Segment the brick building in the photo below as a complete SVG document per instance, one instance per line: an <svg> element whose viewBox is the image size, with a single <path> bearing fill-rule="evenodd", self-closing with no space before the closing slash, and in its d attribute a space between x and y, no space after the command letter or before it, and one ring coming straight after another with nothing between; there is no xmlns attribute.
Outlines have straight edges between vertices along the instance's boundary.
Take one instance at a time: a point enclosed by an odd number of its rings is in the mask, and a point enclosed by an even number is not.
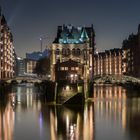
<svg viewBox="0 0 140 140"><path fill-rule="evenodd" d="M15 62L14 53L13 38L13 37L9 27L8 26L6 20L4 16L1 12L0 10L0 79L11 78L14 76L14 60Z"/></svg>
<svg viewBox="0 0 140 140"><path fill-rule="evenodd" d="M58 70L56 68L57 63L59 63L61 70L64 71L67 71L69 73L66 74L65 72L65 77L63 77L63 81L64 79L66 80L69 76L73 79L75 75L74 75L71 73L70 72L75 71L75 74L76 72L78 78L82 80L88 80L92 79L93 75L93 65L94 45L94 40L95 36L93 26L89 27L75 27L71 25L65 26L67 25L62 25L64 26L58 26L57 35L57 36L54 41L50 48L51 58L51 80L54 81L55 81L61 78L62 74L57 75ZM83 68L83 72L81 73L78 71L82 68L81 67ZM68 71L66 70L68 66L66 65L70 65L69 66ZM63 65L63 68L60 66ZM66 69L62 70L64 68L66 68ZM77 66L72 66L75 65ZM71 71L69 71L70 70L71 68ZM60 78L57 77L59 76Z"/></svg>
<svg viewBox="0 0 140 140"><path fill-rule="evenodd" d="M129 35L128 39L124 40L123 43L122 47L123 53L123 68L122 70L125 75L127 75L135 77L140 78L140 59L139 61L140 57L140 24L138 28L138 32L135 36L134 34Z"/></svg>
<svg viewBox="0 0 140 140"><path fill-rule="evenodd" d="M106 52L101 52L97 54L95 54L94 59L94 76L96 76L101 75L99 76L106 75L121 75L122 73L122 50L120 49L113 49L109 50L104 51Z"/></svg>

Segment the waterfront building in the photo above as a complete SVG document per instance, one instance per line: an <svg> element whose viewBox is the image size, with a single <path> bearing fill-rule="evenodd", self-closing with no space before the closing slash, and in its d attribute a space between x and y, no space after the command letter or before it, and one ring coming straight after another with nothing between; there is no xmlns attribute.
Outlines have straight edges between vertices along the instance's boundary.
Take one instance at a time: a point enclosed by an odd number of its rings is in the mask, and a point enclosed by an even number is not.
<svg viewBox="0 0 140 140"><path fill-rule="evenodd" d="M36 64L37 66L37 61L35 60L24 58L17 57L16 61L15 76L36 76L35 72Z"/></svg>
<svg viewBox="0 0 140 140"><path fill-rule="evenodd" d="M1 11L0 9L0 79L11 78L14 76L14 53L13 38L11 31L4 16Z"/></svg>
<svg viewBox="0 0 140 140"><path fill-rule="evenodd" d="M26 59L25 60L25 71L28 76L28 74L31 75L35 73L35 69L37 64L37 61L36 60Z"/></svg>
<svg viewBox="0 0 140 140"><path fill-rule="evenodd" d="M25 59L18 57L17 56L16 62L16 66L15 75L18 76L24 76L26 71L25 70Z"/></svg>
<svg viewBox="0 0 140 140"><path fill-rule="evenodd" d="M49 50L47 49L46 49L42 52L39 51L39 52L26 53L25 66L25 70L27 74L32 74L37 73L38 75L42 75L42 68L45 72L47 68L48 68L50 67L45 64L49 61L46 60L49 58L50 54ZM37 67L39 66L40 68Z"/></svg>
<svg viewBox="0 0 140 140"><path fill-rule="evenodd" d="M134 35L134 34L129 35L128 39L124 40L123 43L122 47L123 53L123 70L122 70L124 75L127 75L132 76L138 78L140 78L140 59L139 61L140 55L140 24L138 28L138 33Z"/></svg>
<svg viewBox="0 0 140 140"><path fill-rule="evenodd" d="M95 41L94 43L95 35L93 25L90 27L75 27L71 25L65 26L67 25L62 25L64 26L58 26L57 32L57 36L54 41L50 47L50 51L51 57L50 55L51 65L51 79L52 81L71 80L75 81L80 80L85 80L85 81L89 80L93 78L93 61L94 51L94 47Z"/></svg>
<svg viewBox="0 0 140 140"><path fill-rule="evenodd" d="M99 76L112 75L121 76L122 74L122 50L118 48L117 49L115 48L116 49L107 50L104 52L102 52L95 54L94 59L94 76Z"/></svg>

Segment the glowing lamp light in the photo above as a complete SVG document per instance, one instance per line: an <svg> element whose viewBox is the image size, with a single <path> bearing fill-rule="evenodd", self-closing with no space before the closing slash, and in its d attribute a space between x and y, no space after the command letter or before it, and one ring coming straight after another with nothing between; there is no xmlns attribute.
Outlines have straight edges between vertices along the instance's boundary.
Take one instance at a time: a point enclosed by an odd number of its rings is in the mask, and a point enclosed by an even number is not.
<svg viewBox="0 0 140 140"><path fill-rule="evenodd" d="M98 54L100 52L97 51L94 53Z"/></svg>
<svg viewBox="0 0 140 140"><path fill-rule="evenodd" d="M23 60L19 57L17 57L18 60Z"/></svg>
<svg viewBox="0 0 140 140"><path fill-rule="evenodd" d="M66 86L66 90L70 90L70 87L68 86Z"/></svg>
<svg viewBox="0 0 140 140"><path fill-rule="evenodd" d="M75 76L72 74L69 76L72 78Z"/></svg>

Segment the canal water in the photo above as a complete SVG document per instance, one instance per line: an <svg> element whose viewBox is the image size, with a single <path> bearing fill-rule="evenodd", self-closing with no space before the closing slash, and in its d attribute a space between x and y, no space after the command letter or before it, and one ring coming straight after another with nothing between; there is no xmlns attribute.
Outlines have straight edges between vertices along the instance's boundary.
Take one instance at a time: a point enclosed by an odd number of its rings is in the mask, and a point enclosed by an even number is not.
<svg viewBox="0 0 140 140"><path fill-rule="evenodd" d="M100 86L95 86L93 93L93 98L83 106L70 106L68 107L59 105L59 106L48 105L41 101L42 94L34 86L30 84L20 85L14 86L10 92L6 96L4 102L0 102L0 140L140 140L140 99L138 91L130 90L124 88L119 86L104 85Z"/></svg>

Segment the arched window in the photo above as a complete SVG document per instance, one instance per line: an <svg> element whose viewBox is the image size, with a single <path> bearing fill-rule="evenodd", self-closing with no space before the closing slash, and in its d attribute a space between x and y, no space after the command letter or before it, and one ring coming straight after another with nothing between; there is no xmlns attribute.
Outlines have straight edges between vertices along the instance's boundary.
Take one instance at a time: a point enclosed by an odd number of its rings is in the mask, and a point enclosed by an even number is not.
<svg viewBox="0 0 140 140"><path fill-rule="evenodd" d="M87 50L85 49L81 52L83 52L84 59L87 59Z"/></svg>
<svg viewBox="0 0 140 140"><path fill-rule="evenodd" d="M70 55L70 50L69 47L66 51L66 55Z"/></svg>
<svg viewBox="0 0 140 140"><path fill-rule="evenodd" d="M74 49L76 48L72 49L72 54L75 55L76 53L76 49Z"/></svg>
<svg viewBox="0 0 140 140"><path fill-rule="evenodd" d="M56 49L56 55L59 55L60 54L60 50L58 49Z"/></svg>
<svg viewBox="0 0 140 140"><path fill-rule="evenodd" d="M79 48L75 49L76 48L72 49L72 54L77 56L81 54L81 50Z"/></svg>
<svg viewBox="0 0 140 140"><path fill-rule="evenodd" d="M66 50L63 48L62 51L62 55L65 55Z"/></svg>
<svg viewBox="0 0 140 140"><path fill-rule="evenodd" d="M78 47L76 53L78 55L82 54L81 53L81 51Z"/></svg>
<svg viewBox="0 0 140 140"><path fill-rule="evenodd" d="M62 55L69 56L70 54L70 49L69 48L65 48L65 50L63 47L62 51Z"/></svg>

